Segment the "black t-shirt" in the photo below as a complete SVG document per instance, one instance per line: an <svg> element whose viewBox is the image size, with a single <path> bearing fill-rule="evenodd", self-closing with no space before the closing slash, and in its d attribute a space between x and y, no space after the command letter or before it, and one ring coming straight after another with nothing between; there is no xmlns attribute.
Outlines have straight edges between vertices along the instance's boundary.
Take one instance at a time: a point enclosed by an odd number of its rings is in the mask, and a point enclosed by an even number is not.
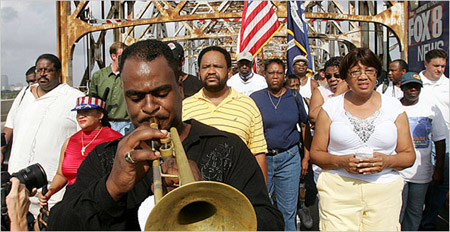
<svg viewBox="0 0 450 232"><path fill-rule="evenodd" d="M78 170L77 178L74 184L67 187L63 200L54 206L50 211L49 230L140 230L137 214L140 204L152 193L151 189L152 179L152 171L148 172L144 179L138 183L130 192L117 202L112 199L106 188L106 181L113 165L114 158L120 139L98 145L85 159ZM194 120L185 121L192 125L188 137L182 142L188 159L196 161L204 180L219 181L230 185L241 191L251 201L257 216L258 230L284 230L283 216L270 202L263 175L256 160L241 139L233 134L218 130Z"/></svg>
<svg viewBox="0 0 450 232"><path fill-rule="evenodd" d="M191 96L198 92L203 86L202 82L195 76L188 74L187 78L183 81L183 86L184 98L190 97Z"/></svg>

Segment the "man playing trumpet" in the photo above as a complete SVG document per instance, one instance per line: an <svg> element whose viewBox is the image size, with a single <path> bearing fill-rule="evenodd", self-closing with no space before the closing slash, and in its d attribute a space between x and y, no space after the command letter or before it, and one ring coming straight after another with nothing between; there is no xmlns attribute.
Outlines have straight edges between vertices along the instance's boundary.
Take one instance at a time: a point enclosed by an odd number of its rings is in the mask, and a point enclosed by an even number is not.
<svg viewBox="0 0 450 232"><path fill-rule="evenodd" d="M177 129L188 159L196 163L203 179L225 183L234 187L243 193L250 201L256 213L258 230L282 230L284 227L281 213L272 205L269 199L263 175L256 160L244 143L235 135L215 129L193 120L183 122L181 118L183 94L175 60L169 47L158 40L145 40L128 47L123 53L119 64L128 113L136 129L126 136L114 141L98 145L86 158L79 168L76 182L67 190L63 200L51 209L49 223L49 230L140 230L137 217L137 211L142 201L152 194L151 188L152 182L151 161L159 158L160 153L151 149L151 141L167 137L169 128L173 127ZM160 130L151 128L148 121L155 116L159 121Z"/></svg>

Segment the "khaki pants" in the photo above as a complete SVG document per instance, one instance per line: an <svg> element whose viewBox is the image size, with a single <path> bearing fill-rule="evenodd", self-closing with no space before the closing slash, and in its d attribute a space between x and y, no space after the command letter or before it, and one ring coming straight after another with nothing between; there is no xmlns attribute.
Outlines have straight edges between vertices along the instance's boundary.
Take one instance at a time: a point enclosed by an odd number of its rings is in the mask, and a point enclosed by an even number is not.
<svg viewBox="0 0 450 232"><path fill-rule="evenodd" d="M399 218L402 205L402 191L404 184L401 177L391 183L381 184L376 184L356 179L345 177L324 171L320 173L317 184L319 196L320 230L329 231L400 231L401 227L399 222Z"/></svg>

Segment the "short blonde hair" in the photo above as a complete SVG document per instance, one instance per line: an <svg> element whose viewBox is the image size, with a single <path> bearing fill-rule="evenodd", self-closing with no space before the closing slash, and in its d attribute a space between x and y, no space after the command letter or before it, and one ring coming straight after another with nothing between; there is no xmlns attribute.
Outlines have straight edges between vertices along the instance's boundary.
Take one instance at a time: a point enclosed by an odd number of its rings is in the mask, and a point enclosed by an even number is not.
<svg viewBox="0 0 450 232"><path fill-rule="evenodd" d="M115 54L117 54L117 52L120 48L121 49L125 50L127 47L127 45L122 42L114 42L110 47L109 51L110 55Z"/></svg>

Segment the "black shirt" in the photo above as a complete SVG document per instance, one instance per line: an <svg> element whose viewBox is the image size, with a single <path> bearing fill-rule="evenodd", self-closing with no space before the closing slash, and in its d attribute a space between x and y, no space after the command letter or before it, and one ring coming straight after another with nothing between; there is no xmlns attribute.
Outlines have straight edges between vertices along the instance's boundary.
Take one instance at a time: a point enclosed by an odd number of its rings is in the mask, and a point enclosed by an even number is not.
<svg viewBox="0 0 450 232"><path fill-rule="evenodd" d="M187 78L183 81L183 88L184 98L190 97L191 96L198 92L203 86L203 85L200 79L195 76L188 74Z"/></svg>
<svg viewBox="0 0 450 232"><path fill-rule="evenodd" d="M140 230L137 214L139 206L148 196L153 194L151 190L152 178L152 171L148 172L144 178L130 192L117 202L112 199L106 188L106 181L111 170L119 140L101 144L94 148L85 159L78 170L77 178L74 184L67 187L63 200L54 206L50 211L49 230ZM183 143L187 157L197 163L204 180L219 181L230 185L241 191L251 202L255 210L257 217L258 230L284 230L283 216L270 202L263 175L256 160L247 147L240 138L233 134L218 130L194 120L186 122L192 125L189 134Z"/></svg>

